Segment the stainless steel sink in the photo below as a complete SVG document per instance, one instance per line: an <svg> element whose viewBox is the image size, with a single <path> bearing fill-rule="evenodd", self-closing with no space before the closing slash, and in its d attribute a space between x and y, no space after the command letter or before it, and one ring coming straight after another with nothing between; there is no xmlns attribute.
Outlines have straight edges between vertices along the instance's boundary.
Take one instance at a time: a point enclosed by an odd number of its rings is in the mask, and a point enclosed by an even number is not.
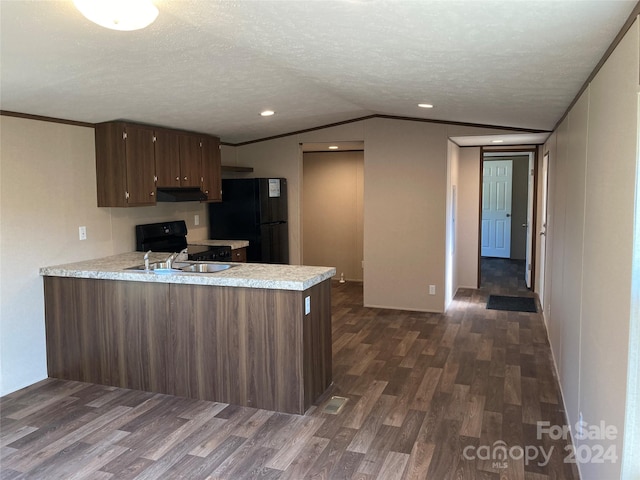
<svg viewBox="0 0 640 480"><path fill-rule="evenodd" d="M213 273L223 271L229 269L234 265L226 264L202 263L194 263L189 266L180 269L185 272L204 273Z"/></svg>
<svg viewBox="0 0 640 480"><path fill-rule="evenodd" d="M149 269L147 270L144 265L138 265L133 267L129 267L125 270L129 270L142 273L148 271L152 271L156 273L214 273L226 270L236 265L228 264L211 263L203 262L173 262L171 265L171 269L168 268L169 265L165 262L154 262L149 264Z"/></svg>

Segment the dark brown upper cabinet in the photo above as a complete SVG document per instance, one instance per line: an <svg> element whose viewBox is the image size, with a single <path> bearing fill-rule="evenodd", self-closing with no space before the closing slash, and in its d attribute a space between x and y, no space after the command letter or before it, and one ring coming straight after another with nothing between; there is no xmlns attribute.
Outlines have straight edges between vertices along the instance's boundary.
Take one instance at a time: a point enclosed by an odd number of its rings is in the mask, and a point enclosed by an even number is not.
<svg viewBox="0 0 640 480"><path fill-rule="evenodd" d="M219 139L215 137L203 137L202 144L202 160L201 167L202 171L201 180L201 189L207 196L209 202L220 202L222 199L221 176L221 157Z"/></svg>
<svg viewBox="0 0 640 480"><path fill-rule="evenodd" d="M219 138L198 134L124 122L108 122L96 125L96 159L98 202L98 207L118 207L156 205L156 187L200 187L207 195L209 201L221 201L221 182Z"/></svg>
<svg viewBox="0 0 640 480"><path fill-rule="evenodd" d="M180 187L201 187L201 169L202 147L202 141L200 136L195 135L179 134L180 158Z"/></svg>
<svg viewBox="0 0 640 480"><path fill-rule="evenodd" d="M99 207L118 207L155 205L156 199L154 130L147 127L119 122L109 122L96 125L95 130L96 152L97 202Z"/></svg>
<svg viewBox="0 0 640 480"><path fill-rule="evenodd" d="M155 154L157 181L157 187L180 187L180 140L177 133L166 130L156 130Z"/></svg>

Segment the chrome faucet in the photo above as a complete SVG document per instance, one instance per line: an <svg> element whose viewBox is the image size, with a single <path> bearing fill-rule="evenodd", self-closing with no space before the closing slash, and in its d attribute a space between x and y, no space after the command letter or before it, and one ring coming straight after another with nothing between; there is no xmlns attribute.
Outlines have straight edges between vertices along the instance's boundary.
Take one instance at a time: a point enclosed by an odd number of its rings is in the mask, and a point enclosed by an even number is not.
<svg viewBox="0 0 640 480"><path fill-rule="evenodd" d="M188 260L188 252L187 254L188 248L186 248L181 251L180 251L175 260L180 261L184 261Z"/></svg>
<svg viewBox="0 0 640 480"><path fill-rule="evenodd" d="M176 261L176 259L179 254L176 252L177 253L172 253L166 260L165 262L167 266L167 269L172 269L172 264L175 259Z"/></svg>
<svg viewBox="0 0 640 480"><path fill-rule="evenodd" d="M149 270L150 268L149 255L153 252L150 250L146 252L144 256L144 262L145 270Z"/></svg>

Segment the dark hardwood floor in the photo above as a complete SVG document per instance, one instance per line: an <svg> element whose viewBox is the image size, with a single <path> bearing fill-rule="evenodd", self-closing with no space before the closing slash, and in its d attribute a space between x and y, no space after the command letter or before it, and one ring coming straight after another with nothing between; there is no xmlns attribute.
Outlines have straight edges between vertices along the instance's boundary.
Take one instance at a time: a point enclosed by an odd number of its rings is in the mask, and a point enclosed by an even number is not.
<svg viewBox="0 0 640 480"><path fill-rule="evenodd" d="M481 257L480 261L481 279L480 285L482 290L492 294L503 295L534 296L534 293L529 290L526 286L525 277L525 260L520 260L505 258L485 257Z"/></svg>
<svg viewBox="0 0 640 480"><path fill-rule="evenodd" d="M70 381L49 379L1 398L0 462L2 479L327 479L432 479L525 480L578 479L575 466L564 462L566 443L537 435L537 422L545 421L552 425L564 425L564 414L542 319L539 314L485 310L487 288L460 291L446 315L362 308L362 286L356 283L333 284L333 322L334 394L349 399L338 416L320 412L323 404L300 416ZM520 294L505 287L499 293ZM550 452L547 463L542 458Z"/></svg>

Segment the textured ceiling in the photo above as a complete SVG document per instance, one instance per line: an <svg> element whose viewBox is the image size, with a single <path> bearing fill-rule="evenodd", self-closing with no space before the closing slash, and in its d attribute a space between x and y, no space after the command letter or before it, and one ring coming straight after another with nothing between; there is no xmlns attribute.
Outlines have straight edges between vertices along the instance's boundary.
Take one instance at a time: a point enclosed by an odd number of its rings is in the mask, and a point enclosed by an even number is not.
<svg viewBox="0 0 640 480"><path fill-rule="evenodd" d="M637 0L453 1L388 1L366 0L318 1L237 1L155 0L160 12L158 20L144 31L114 32L88 22L68 0L22 1L0 0L0 107L4 110L90 122L125 119L220 135L223 141L235 143L375 114L394 115L545 130L553 128L633 10ZM277 112L274 117L262 118L258 113L267 107ZM432 110L417 109L418 101L436 105Z"/></svg>

